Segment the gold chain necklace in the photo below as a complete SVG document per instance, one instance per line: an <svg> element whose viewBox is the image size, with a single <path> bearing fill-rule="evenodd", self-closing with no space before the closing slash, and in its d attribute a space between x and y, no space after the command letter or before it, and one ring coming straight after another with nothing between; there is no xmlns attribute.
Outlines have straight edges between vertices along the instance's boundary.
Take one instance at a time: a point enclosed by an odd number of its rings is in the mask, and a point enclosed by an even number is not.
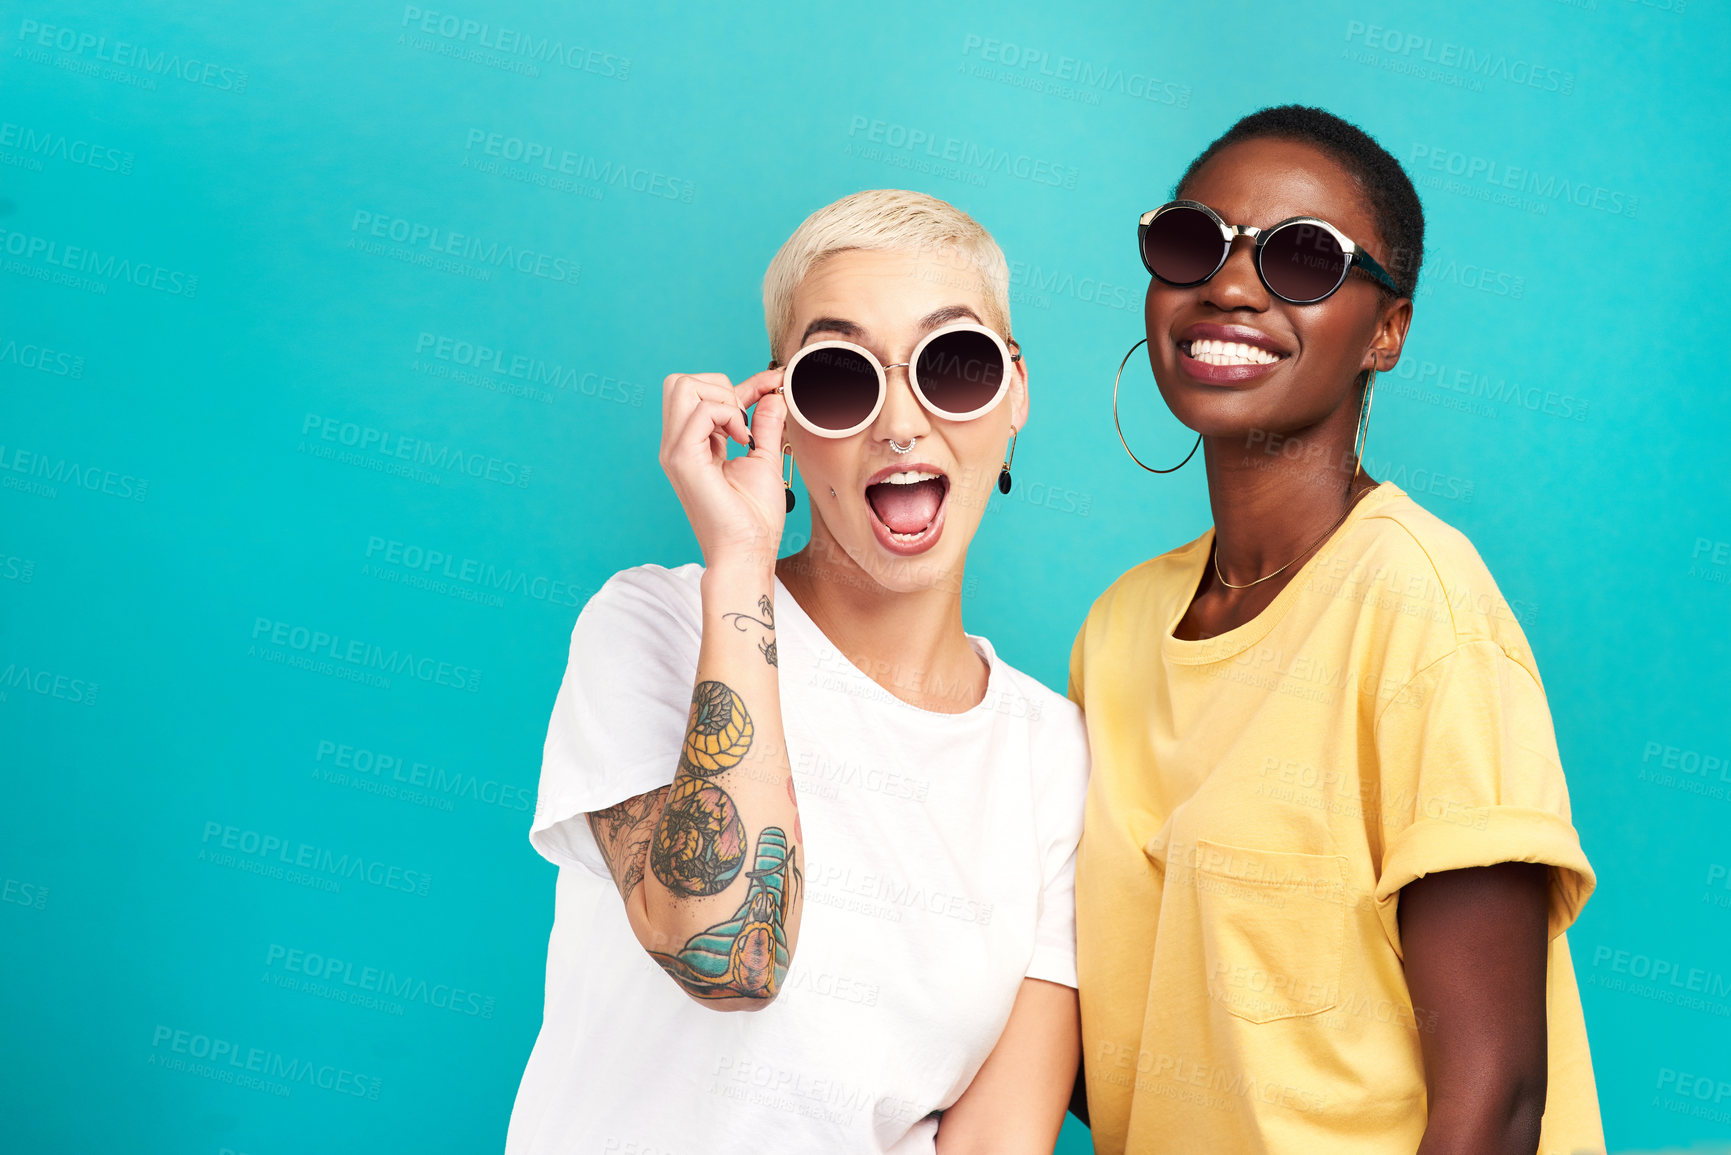
<svg viewBox="0 0 1731 1155"><path fill-rule="evenodd" d="M1211 559L1217 578L1224 587L1235 590L1247 589L1273 578L1286 570L1300 558L1304 557L1342 525L1358 502L1365 494L1374 490L1374 486L1361 491L1350 499L1340 518L1291 560L1274 571L1241 585L1237 585L1224 578L1218 563L1218 537L1211 552Z"/></svg>

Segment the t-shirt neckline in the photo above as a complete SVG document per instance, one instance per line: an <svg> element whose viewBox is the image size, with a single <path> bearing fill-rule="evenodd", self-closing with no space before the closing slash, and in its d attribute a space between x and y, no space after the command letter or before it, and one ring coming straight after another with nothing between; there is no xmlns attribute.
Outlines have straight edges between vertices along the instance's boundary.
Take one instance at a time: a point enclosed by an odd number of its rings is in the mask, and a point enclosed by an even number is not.
<svg viewBox="0 0 1731 1155"><path fill-rule="evenodd" d="M827 652L845 673L859 678L881 691L885 702L901 708L919 717L938 720L964 720L982 716L990 710L994 697L1002 688L1002 664L987 638L963 632L974 652L988 664L988 683L981 701L962 712L931 711L906 701L878 683L851 661L806 612L777 574L774 579L777 596L776 609L780 614L784 605L800 620L819 648Z"/></svg>
<svg viewBox="0 0 1731 1155"><path fill-rule="evenodd" d="M1212 550L1216 527L1211 526L1190 548L1194 553L1183 573L1185 592L1163 628L1161 653L1170 662L1187 665L1207 664L1237 655L1266 637L1279 623L1305 588L1305 576L1318 562L1332 554L1347 536L1347 532L1373 510L1404 494L1393 482L1384 480L1358 501L1341 524L1315 554L1305 562L1269 605L1248 622L1207 639L1177 639L1173 632L1194 599L1194 594Z"/></svg>

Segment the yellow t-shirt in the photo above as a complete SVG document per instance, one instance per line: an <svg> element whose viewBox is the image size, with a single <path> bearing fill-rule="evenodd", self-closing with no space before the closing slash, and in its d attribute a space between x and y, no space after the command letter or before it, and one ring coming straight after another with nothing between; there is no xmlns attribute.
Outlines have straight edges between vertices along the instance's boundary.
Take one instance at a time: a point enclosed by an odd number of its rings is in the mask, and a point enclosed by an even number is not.
<svg viewBox="0 0 1731 1155"><path fill-rule="evenodd" d="M1342 526L1255 620L1206 641L1172 638L1208 562L1213 533L1128 571L1096 601L1073 647L1070 694L1084 709L1094 765L1076 874L1078 954L1086 1080L1096 1153L1384 1155L1417 1149L1427 1118L1419 1032L1429 1017L1415 1012L1405 983L1396 910L1401 887L1431 872L1524 860L1551 865L1548 1007L1549 1079L1540 1155L1605 1149L1579 996L1564 936L1595 882L1574 830L1548 708L1527 641L1471 543L1387 482L1360 500Z"/></svg>

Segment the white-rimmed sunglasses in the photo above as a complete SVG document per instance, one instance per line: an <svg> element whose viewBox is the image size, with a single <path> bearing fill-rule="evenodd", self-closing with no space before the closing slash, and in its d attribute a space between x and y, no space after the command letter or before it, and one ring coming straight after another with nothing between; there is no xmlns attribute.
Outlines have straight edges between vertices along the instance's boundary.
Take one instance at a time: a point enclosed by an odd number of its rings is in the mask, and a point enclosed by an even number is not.
<svg viewBox="0 0 1731 1155"><path fill-rule="evenodd" d="M823 340L802 347L788 361L781 389L793 419L816 436L835 439L849 437L869 427L880 413L887 395L887 369L906 368L911 388L922 405L935 416L954 421L972 420L990 411L1007 393L1011 377L1009 366L1020 358L993 329L970 322L957 322L931 331L915 347L908 362L885 366L869 350L846 340Z"/></svg>

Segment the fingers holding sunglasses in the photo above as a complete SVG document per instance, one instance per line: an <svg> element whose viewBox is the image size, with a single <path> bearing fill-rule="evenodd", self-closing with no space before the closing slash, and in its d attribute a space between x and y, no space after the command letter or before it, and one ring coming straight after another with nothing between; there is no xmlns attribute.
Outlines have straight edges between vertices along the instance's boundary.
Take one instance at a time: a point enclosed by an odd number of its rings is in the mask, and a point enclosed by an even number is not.
<svg viewBox="0 0 1731 1155"><path fill-rule="evenodd" d="M695 466L719 466L727 460L727 441L732 440L745 447L751 438L743 412L730 401L699 399L685 414L669 448L674 463Z"/></svg>
<svg viewBox="0 0 1731 1155"><path fill-rule="evenodd" d="M748 456L778 462L789 413L785 398L779 391L784 370L774 369L755 375L736 387L736 394L743 405L755 405L750 422L754 445Z"/></svg>
<svg viewBox="0 0 1731 1155"><path fill-rule="evenodd" d="M724 374L678 374L670 376L664 384L664 432L682 428L689 414L704 404L722 407L714 412L716 419L714 433L725 440L730 438L747 447L750 442L750 432L745 419L744 409L739 405L733 387ZM717 445L723 452L725 445Z"/></svg>
<svg viewBox="0 0 1731 1155"><path fill-rule="evenodd" d="M774 384L750 379L743 393L723 374L674 374L664 380L664 423L660 460L696 536L707 565L761 570L773 566L784 518L779 456L782 413L781 398L767 392ZM753 451L730 460L727 450L728 439L749 447L754 443L741 400L742 396L765 396L759 432Z"/></svg>
<svg viewBox="0 0 1731 1155"><path fill-rule="evenodd" d="M760 371L731 387L735 397L742 408L749 409L767 395L776 393L782 385L786 374L785 366Z"/></svg>

